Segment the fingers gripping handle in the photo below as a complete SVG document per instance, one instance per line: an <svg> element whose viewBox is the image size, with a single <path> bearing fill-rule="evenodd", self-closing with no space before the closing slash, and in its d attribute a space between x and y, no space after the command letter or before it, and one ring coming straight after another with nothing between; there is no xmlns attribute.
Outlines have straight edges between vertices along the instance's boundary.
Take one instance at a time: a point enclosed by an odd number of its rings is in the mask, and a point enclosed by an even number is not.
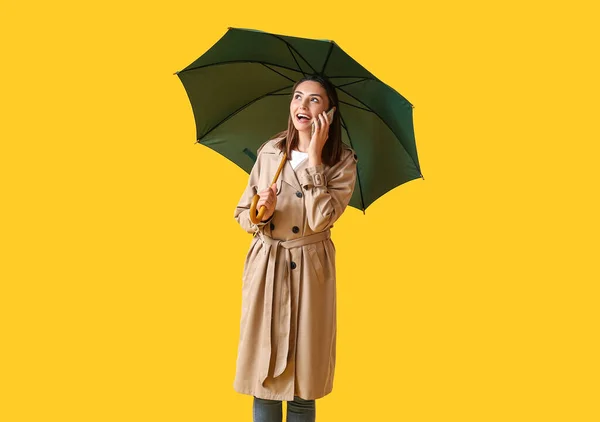
<svg viewBox="0 0 600 422"><path fill-rule="evenodd" d="M257 213L257 209L256 211L257 204L259 200L259 196L258 194L253 197L253 198L250 209L250 218L252 222L252 223L256 224L260 223L263 217L266 210L266 207L263 205Z"/></svg>
<svg viewBox="0 0 600 422"><path fill-rule="evenodd" d="M261 222L266 211L266 207L263 205L257 213L256 209L260 197L257 193L253 198L250 209L250 213L249 215L250 219L253 224L258 224ZM287 159L287 154L284 152L281 162L275 175L271 185L277 182L279 176Z"/></svg>

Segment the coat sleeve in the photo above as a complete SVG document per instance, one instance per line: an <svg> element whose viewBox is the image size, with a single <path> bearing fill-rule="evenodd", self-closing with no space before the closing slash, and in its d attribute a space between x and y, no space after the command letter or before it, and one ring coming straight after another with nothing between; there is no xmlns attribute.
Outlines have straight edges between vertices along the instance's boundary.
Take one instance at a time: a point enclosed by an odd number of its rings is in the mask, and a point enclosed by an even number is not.
<svg viewBox="0 0 600 422"><path fill-rule="evenodd" d="M350 201L355 187L357 172L357 160L353 150L347 149L341 161L332 167L330 172L326 174L324 164L306 167L299 175L299 180L305 192L305 204L308 223L311 229L316 232L323 231L331 227L344 211Z"/></svg>
<svg viewBox="0 0 600 422"><path fill-rule="evenodd" d="M270 222L274 214L267 220L258 224L254 224L250 219L250 210L252 199L258 192L258 187L260 174L261 156L260 152L261 147L258 151L258 156L249 176L248 183L237 205L234 213L234 217L241 227L249 233L255 233L261 230L264 226Z"/></svg>

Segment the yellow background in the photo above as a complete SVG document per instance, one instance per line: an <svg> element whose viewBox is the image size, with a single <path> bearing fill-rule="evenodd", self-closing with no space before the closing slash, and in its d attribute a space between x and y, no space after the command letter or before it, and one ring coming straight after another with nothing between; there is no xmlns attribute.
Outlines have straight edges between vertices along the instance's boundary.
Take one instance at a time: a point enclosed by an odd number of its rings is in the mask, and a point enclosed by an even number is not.
<svg viewBox="0 0 600 422"><path fill-rule="evenodd" d="M233 211L248 178L242 170L195 141L195 125L185 90L174 74L210 48L231 26L304 37L334 40L351 56L413 103L418 153L424 177L396 188L363 212L349 208L332 232L338 252L338 361L333 393L317 402L317 421L599 421L598 280L598 114L597 15L588 2L288 2L3 2L0 16L1 54L1 297L0 421L250 421L252 398L233 392L240 310L242 266L251 239L233 220Z"/></svg>

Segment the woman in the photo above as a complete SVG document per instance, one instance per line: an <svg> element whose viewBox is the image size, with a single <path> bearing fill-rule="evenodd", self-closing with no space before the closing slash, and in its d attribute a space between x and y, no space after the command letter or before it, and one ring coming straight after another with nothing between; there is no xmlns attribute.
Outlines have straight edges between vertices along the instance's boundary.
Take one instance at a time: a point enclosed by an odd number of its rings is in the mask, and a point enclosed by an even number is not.
<svg viewBox="0 0 600 422"><path fill-rule="evenodd" d="M282 400L287 401L287 422L315 421L315 400L332 392L336 351L336 295L335 248L330 237L330 229L346 208L353 193L356 179L356 154L341 141L341 119L334 111L331 124L326 117L326 111L339 105L336 91L326 79L314 75L300 79L293 88L287 130L261 145L247 185L233 216L247 232L254 234L244 265L240 335L234 388L237 392L254 396L253 409L255 422L282 421ZM266 207L262 222L255 224L249 218L251 199L257 193L261 196L256 208ZM285 164L276 184L270 185L285 151L289 161ZM311 124L314 120L315 132L311 137Z"/></svg>

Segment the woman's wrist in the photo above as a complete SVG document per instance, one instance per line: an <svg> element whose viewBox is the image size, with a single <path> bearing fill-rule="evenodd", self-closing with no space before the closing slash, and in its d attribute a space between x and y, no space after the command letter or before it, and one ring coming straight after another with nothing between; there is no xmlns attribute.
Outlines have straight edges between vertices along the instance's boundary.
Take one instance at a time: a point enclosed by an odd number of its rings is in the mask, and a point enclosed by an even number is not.
<svg viewBox="0 0 600 422"><path fill-rule="evenodd" d="M310 154L309 157L309 166L310 166L314 167L322 164L321 158L320 155L314 154Z"/></svg>

